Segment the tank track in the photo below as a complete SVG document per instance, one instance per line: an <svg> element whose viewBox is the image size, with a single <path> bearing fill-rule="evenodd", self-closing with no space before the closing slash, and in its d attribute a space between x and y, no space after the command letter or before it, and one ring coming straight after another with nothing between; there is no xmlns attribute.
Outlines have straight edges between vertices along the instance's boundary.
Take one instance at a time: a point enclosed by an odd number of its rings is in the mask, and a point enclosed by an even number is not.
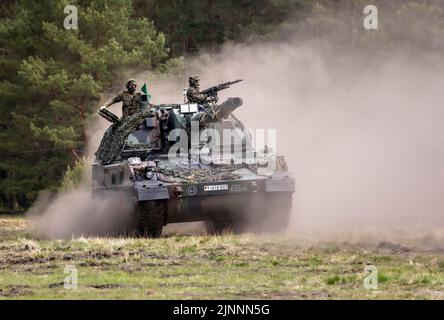
<svg viewBox="0 0 444 320"><path fill-rule="evenodd" d="M222 234L228 232L232 232L236 234L245 232L264 233L275 233L285 231L288 226L291 214L292 202L292 193L267 193L264 205L259 208L257 205L253 212L245 215L236 215L224 214L225 219L213 219L214 234Z"/></svg>
<svg viewBox="0 0 444 320"><path fill-rule="evenodd" d="M223 220L213 220L213 230L215 234L219 235L232 232L236 234L241 233L245 230L243 228L244 224L244 221L232 219L225 219Z"/></svg>
<svg viewBox="0 0 444 320"><path fill-rule="evenodd" d="M163 201L144 201L139 203L136 211L138 227L137 230L139 235L145 237L152 237L156 238L161 236L163 227L165 225L166 213L166 203Z"/></svg>
<svg viewBox="0 0 444 320"><path fill-rule="evenodd" d="M292 194L282 193L269 193L267 196L267 202L264 219L261 224L261 232L270 232L274 233L281 232L286 230L289 224L291 214L292 204Z"/></svg>

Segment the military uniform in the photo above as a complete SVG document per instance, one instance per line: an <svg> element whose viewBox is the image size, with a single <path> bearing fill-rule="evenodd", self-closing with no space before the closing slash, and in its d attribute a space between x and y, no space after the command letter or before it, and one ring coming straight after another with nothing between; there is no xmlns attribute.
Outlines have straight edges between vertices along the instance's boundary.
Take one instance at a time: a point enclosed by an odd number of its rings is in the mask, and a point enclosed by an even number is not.
<svg viewBox="0 0 444 320"><path fill-rule="evenodd" d="M201 94L199 90L199 87L193 86L190 85L187 91L187 98L190 103L207 104L207 102L208 96L204 94Z"/></svg>
<svg viewBox="0 0 444 320"><path fill-rule="evenodd" d="M131 93L127 91L123 91L105 104L105 108L115 103L119 102L123 102L122 107L122 113L123 117L126 117L131 115L140 110L140 93Z"/></svg>
<svg viewBox="0 0 444 320"><path fill-rule="evenodd" d="M106 103L99 109L105 109L111 105L118 102L123 102L122 107L122 116L127 117L132 115L140 110L141 102L141 94L135 92L137 85L134 79L131 79L126 82L126 86L127 90L122 92Z"/></svg>
<svg viewBox="0 0 444 320"><path fill-rule="evenodd" d="M202 105L208 105L209 101L209 96L206 94L202 94L200 93L199 84L199 75L189 76L189 85L188 89L186 93L188 102L192 103L196 103Z"/></svg>

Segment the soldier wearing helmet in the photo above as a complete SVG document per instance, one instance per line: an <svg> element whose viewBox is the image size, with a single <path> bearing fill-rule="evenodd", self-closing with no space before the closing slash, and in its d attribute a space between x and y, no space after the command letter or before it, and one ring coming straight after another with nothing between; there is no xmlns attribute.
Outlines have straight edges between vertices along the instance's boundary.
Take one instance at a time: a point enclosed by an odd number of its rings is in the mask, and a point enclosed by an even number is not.
<svg viewBox="0 0 444 320"><path fill-rule="evenodd" d="M140 93L135 92L137 85L135 79L131 79L126 82L126 89L128 90L122 92L104 104L100 109L104 109L115 103L119 102L123 102L122 105L122 114L124 118L131 115L140 110Z"/></svg>
<svg viewBox="0 0 444 320"><path fill-rule="evenodd" d="M200 92L199 83L199 75L189 76L189 85L188 89L186 93L188 101L191 103L197 103L203 105L204 105L208 104L209 96L205 94L201 94Z"/></svg>

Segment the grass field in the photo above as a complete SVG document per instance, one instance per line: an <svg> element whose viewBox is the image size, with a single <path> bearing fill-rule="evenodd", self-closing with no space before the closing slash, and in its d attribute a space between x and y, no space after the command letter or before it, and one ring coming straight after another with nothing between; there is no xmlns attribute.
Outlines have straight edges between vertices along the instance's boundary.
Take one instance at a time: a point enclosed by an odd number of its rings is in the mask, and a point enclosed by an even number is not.
<svg viewBox="0 0 444 320"><path fill-rule="evenodd" d="M40 240L28 233L26 220L19 216L1 215L0 220L0 299L219 299L424 299L444 299L444 253L422 251L386 243L374 247L347 243L325 243L314 246L309 246L289 237L244 235L200 236L170 236L159 239L121 238L82 238L74 240ZM378 270L378 290L366 290L363 285L364 269L367 264L375 265ZM76 289L66 289L64 283L66 266L73 266L77 269L78 285Z"/></svg>

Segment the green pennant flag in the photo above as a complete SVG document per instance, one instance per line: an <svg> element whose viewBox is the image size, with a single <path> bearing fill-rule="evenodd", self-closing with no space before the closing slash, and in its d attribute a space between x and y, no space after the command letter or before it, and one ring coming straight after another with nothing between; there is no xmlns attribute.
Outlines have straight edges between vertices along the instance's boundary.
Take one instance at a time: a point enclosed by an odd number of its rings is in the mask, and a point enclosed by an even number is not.
<svg viewBox="0 0 444 320"><path fill-rule="evenodd" d="M147 91L147 87L145 82L141 88L141 90L144 94L148 94Z"/></svg>
<svg viewBox="0 0 444 320"><path fill-rule="evenodd" d="M151 96L148 92L147 86L145 82L141 88L141 92L147 95L149 101L151 98Z"/></svg>

